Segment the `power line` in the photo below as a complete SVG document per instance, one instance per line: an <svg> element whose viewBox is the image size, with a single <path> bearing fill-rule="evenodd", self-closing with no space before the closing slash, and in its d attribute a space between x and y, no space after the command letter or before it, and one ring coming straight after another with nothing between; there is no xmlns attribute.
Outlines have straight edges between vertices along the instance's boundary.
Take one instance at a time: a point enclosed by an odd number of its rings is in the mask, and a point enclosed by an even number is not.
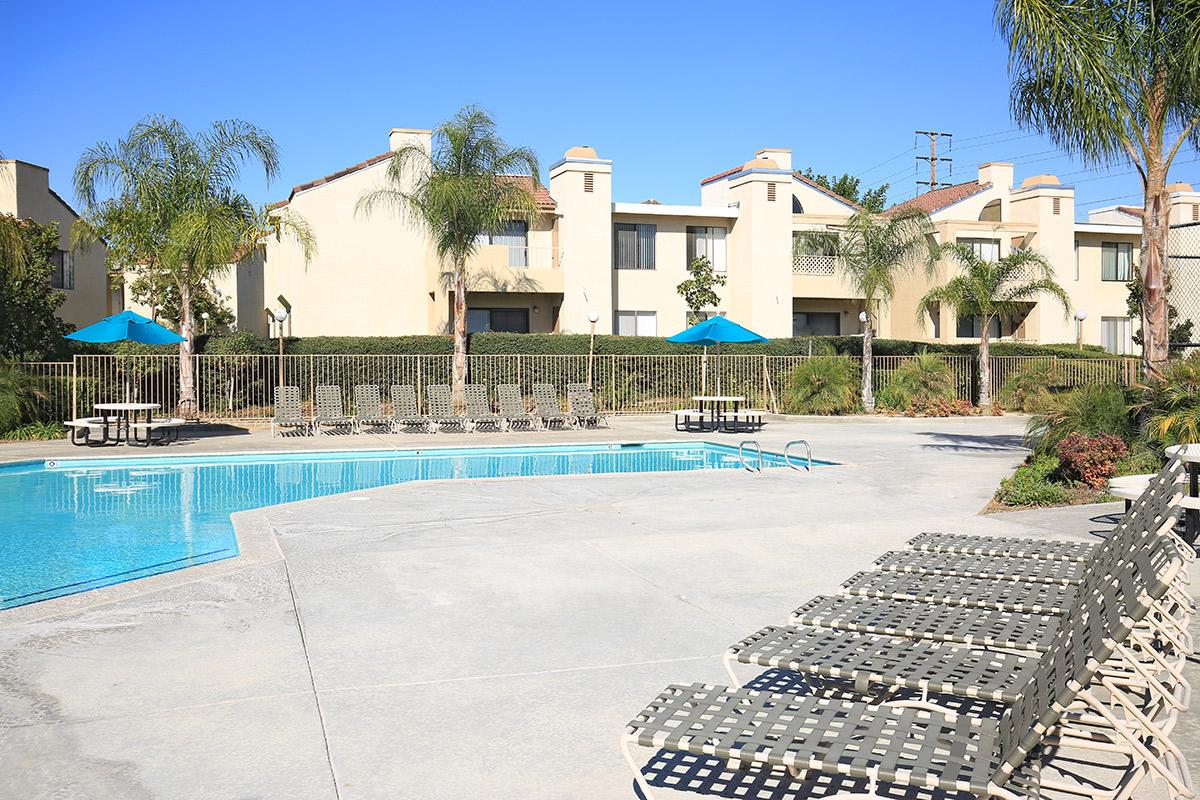
<svg viewBox="0 0 1200 800"><path fill-rule="evenodd" d="M1012 127L1004 130L964 137L960 137L960 142L974 141L979 139L1002 135L1019 131L1021 129L1014 127Z"/></svg>
<svg viewBox="0 0 1200 800"><path fill-rule="evenodd" d="M911 153L915 150L915 145L906 150L871 167L858 173L858 177L860 177L898 159Z"/></svg>
<svg viewBox="0 0 1200 800"><path fill-rule="evenodd" d="M1029 133L1022 135L996 139L966 146L955 148L960 151L977 149L983 147L990 147L999 144L1001 144L1030 138L1041 135L1037 133Z"/></svg>

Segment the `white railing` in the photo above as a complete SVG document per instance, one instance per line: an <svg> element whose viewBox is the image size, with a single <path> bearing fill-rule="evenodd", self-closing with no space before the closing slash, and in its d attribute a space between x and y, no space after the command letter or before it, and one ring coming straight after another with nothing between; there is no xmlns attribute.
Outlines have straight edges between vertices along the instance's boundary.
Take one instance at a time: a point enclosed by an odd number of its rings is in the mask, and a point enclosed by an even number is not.
<svg viewBox="0 0 1200 800"><path fill-rule="evenodd" d="M803 275L833 275L835 270L835 257L830 255L810 254L793 254L793 273Z"/></svg>
<svg viewBox="0 0 1200 800"><path fill-rule="evenodd" d="M507 265L514 268L532 268L549 269L558 268L561 264L561 249L553 247L507 246Z"/></svg>

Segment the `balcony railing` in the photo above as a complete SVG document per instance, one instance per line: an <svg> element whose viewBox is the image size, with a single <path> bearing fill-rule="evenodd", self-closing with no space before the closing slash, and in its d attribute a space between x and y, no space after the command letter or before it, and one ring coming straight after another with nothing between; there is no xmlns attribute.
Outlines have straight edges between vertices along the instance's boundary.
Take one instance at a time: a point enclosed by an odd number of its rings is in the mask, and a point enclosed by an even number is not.
<svg viewBox="0 0 1200 800"><path fill-rule="evenodd" d="M835 270L835 257L830 255L810 254L793 254L793 273L799 275L833 275Z"/></svg>
<svg viewBox="0 0 1200 800"><path fill-rule="evenodd" d="M492 250L497 251L493 257L486 260L492 265L516 268L554 269L561 266L562 253L560 248L548 247L513 246L494 245L483 249L483 253Z"/></svg>

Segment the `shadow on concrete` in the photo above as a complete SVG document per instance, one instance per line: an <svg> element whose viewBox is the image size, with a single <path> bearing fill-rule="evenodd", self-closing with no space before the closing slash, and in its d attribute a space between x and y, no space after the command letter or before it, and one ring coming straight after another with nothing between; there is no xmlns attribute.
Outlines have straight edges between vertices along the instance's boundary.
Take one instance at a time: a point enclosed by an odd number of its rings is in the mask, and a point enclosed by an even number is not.
<svg viewBox="0 0 1200 800"><path fill-rule="evenodd" d="M991 452L1024 452L1028 450L1023 443L1023 436L1005 434L991 435L961 434L931 431L918 431L917 435L932 438L934 442L918 445L927 449L954 451Z"/></svg>

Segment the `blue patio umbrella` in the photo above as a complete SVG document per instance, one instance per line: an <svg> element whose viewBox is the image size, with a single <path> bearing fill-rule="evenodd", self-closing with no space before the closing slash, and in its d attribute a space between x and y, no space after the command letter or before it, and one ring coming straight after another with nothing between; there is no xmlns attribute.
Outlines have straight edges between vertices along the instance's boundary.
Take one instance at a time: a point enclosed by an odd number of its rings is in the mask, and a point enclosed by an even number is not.
<svg viewBox="0 0 1200 800"><path fill-rule="evenodd" d="M90 343L107 343L130 341L152 345L176 344L185 341L184 337L150 319L131 311L127 310L105 318L91 325L67 335L65 338ZM124 387L127 402L129 397L129 386L127 376ZM124 371L128 376L128 362L124 366Z"/></svg>
<svg viewBox="0 0 1200 800"><path fill-rule="evenodd" d="M109 343L123 341L132 341L151 345L176 344L184 341L184 337L152 320L131 311L127 310L118 314L107 317L91 325L67 335L65 338L90 343Z"/></svg>
<svg viewBox="0 0 1200 800"><path fill-rule="evenodd" d="M683 344L697 344L705 347L716 346L718 363L717 380L717 393L721 391L720 383L721 377L719 366L720 346L721 342L740 343L756 343L769 341L766 338L744 327L721 316L714 316L666 339L667 342Z"/></svg>

